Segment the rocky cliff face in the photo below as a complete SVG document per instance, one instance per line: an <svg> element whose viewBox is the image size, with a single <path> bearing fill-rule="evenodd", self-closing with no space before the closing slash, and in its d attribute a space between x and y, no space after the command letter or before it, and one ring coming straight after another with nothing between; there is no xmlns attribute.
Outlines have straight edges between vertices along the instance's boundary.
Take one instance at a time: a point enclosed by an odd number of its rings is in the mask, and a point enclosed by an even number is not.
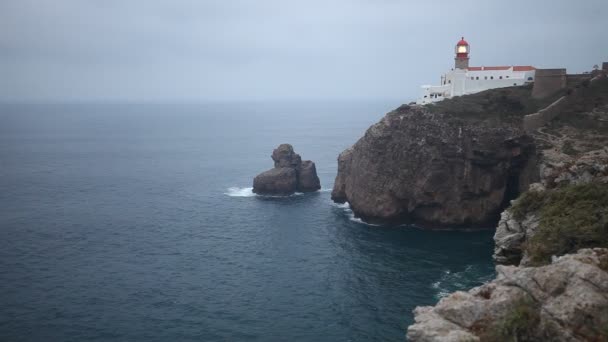
<svg viewBox="0 0 608 342"><path fill-rule="evenodd" d="M258 194L267 195L289 195L298 192L312 192L320 189L320 181L317 175L315 163L309 160L302 161L300 155L296 153L291 145L287 144L281 144L274 150L271 156L274 162L274 168L261 173L254 178L253 187L253 192Z"/></svg>
<svg viewBox="0 0 608 342"><path fill-rule="evenodd" d="M338 173L332 193L332 199L337 202L348 202L356 215L370 221L405 221L432 228L450 228L494 225L505 204L537 179L536 152L533 140L522 132L518 125L502 121L490 121L482 114L481 119L446 114L417 106L403 106L386 115L381 121L369 128L365 134L355 145L341 153L338 159Z"/></svg>
<svg viewBox="0 0 608 342"><path fill-rule="evenodd" d="M531 187L532 194L528 194L513 202L514 206L503 212L494 237L495 243L494 259L497 263L524 266L535 264L526 250L525 243L533 238L537 231L541 220L540 204L522 202L533 202L533 196L538 202L552 193L572 185L595 184L593 187L603 188L602 184L608 183L608 79L599 79L580 91L570 104L559 117L532 134L538 147L540 176L539 182ZM576 205L572 201L571 206ZM602 205L608 206L608 202Z"/></svg>
<svg viewBox="0 0 608 342"><path fill-rule="evenodd" d="M552 264L540 267L497 266L497 279L467 292L456 292L444 298L434 307L418 307L415 311L415 324L408 328L407 336L410 341L593 341L608 341L608 249L582 249L578 253L555 259Z"/></svg>

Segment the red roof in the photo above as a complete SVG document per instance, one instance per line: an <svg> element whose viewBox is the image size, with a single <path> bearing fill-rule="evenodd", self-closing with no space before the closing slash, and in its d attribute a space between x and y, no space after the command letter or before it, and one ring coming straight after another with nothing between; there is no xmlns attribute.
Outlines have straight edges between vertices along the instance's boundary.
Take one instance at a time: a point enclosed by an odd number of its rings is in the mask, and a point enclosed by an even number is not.
<svg viewBox="0 0 608 342"><path fill-rule="evenodd" d="M462 37L460 41L456 44L459 46L465 45L467 46L469 45L468 42L464 40L464 37Z"/></svg>
<svg viewBox="0 0 608 342"><path fill-rule="evenodd" d="M469 67L468 70L471 71L476 71L495 70L507 70L511 68L511 66L490 66L488 67ZM515 71L530 71L535 70L535 68L531 66L512 66L514 72Z"/></svg>

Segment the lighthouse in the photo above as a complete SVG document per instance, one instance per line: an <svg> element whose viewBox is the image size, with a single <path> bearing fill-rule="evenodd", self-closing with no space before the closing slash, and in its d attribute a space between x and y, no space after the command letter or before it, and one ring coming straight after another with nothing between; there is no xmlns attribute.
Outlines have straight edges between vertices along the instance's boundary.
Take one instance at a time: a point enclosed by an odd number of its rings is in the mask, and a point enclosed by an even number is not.
<svg viewBox="0 0 608 342"><path fill-rule="evenodd" d="M467 41L464 40L463 36L460 41L456 45L455 50L456 54L455 61L455 69L468 69L469 65L469 57L470 47Z"/></svg>
<svg viewBox="0 0 608 342"><path fill-rule="evenodd" d="M451 97L471 94L490 89L524 85L533 82L536 69L532 66L487 66L473 67L469 66L470 52L470 45L463 37L456 43L455 50L455 67L441 76L441 81L440 85L428 85L422 86L422 94L416 101L417 104L427 104L437 102Z"/></svg>

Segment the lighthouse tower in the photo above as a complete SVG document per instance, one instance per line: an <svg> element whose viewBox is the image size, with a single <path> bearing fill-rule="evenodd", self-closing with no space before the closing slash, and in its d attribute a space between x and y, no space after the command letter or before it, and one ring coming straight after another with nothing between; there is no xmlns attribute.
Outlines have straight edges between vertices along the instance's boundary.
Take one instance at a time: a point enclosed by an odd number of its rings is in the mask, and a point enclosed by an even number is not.
<svg viewBox="0 0 608 342"><path fill-rule="evenodd" d="M469 56L470 48L468 42L464 40L463 36L457 44L455 48L456 57L455 58L455 69L469 69Z"/></svg>

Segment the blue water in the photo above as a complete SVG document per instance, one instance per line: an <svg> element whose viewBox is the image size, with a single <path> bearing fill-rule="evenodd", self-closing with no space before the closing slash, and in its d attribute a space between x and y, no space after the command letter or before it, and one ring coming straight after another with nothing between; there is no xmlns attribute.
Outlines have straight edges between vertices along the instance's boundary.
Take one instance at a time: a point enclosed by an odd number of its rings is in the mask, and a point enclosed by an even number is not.
<svg viewBox="0 0 608 342"><path fill-rule="evenodd" d="M355 220L347 207L332 204L329 191L334 181L337 155L363 135L366 128L399 103L261 103L190 105L1 105L0 115L0 341L401 341L413 317L411 311L417 305L432 305L445 293L474 286L492 277L492 232L452 232L424 231L405 226L393 227L370 226ZM272 167L271 150L284 141L292 144L304 159L315 160L323 188L322 192L281 198L255 197L250 191L253 175Z"/></svg>

